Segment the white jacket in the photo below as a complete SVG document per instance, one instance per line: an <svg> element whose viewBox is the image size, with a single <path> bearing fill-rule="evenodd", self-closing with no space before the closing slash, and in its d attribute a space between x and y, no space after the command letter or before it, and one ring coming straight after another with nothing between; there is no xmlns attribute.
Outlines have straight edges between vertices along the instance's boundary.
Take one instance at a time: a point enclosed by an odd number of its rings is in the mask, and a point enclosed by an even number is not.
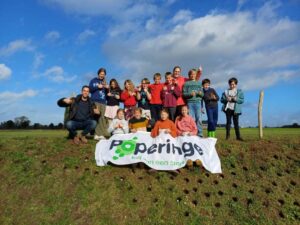
<svg viewBox="0 0 300 225"><path fill-rule="evenodd" d="M129 122L124 119L121 120L117 118L114 118L108 129L108 132L111 133L113 134L111 135L118 134L125 134L129 132L128 123ZM114 128L119 124L120 124L124 127L120 128Z"/></svg>

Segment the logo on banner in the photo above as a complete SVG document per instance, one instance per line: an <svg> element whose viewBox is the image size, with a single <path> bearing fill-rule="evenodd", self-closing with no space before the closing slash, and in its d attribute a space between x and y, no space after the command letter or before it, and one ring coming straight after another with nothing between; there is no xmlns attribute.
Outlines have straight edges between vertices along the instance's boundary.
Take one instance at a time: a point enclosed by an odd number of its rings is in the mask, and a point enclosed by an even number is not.
<svg viewBox="0 0 300 225"><path fill-rule="evenodd" d="M113 160L117 160L121 157L123 157L127 155L133 154L135 152L137 139L139 139L136 137L134 137L130 140L125 140L118 145L116 147L115 155L116 154L119 156L113 156Z"/></svg>

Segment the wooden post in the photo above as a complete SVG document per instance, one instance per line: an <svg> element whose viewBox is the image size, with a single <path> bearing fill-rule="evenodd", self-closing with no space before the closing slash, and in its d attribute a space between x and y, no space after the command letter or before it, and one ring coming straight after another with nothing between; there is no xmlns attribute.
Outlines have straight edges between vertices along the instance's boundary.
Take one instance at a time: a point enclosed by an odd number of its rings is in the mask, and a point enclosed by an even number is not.
<svg viewBox="0 0 300 225"><path fill-rule="evenodd" d="M264 91L262 90L261 89L259 98L258 111L258 118L259 134L259 138L262 139L263 137L263 131L262 116L263 101L264 95Z"/></svg>

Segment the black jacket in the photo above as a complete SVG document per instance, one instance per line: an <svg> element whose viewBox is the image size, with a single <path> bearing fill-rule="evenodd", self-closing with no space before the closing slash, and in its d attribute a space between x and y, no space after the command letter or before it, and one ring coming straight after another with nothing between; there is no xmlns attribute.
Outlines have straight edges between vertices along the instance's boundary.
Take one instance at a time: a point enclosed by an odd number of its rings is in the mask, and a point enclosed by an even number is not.
<svg viewBox="0 0 300 225"><path fill-rule="evenodd" d="M76 114L79 101L81 100L82 95L77 95L76 99L75 97L71 98L73 100L71 104L68 104L63 101L66 98L62 98L57 101L58 106L61 107L68 107L69 109L68 111L67 109L65 116L66 120L72 120ZM90 98L89 96L87 101L89 102L90 115L92 119L94 116L94 109L95 105Z"/></svg>

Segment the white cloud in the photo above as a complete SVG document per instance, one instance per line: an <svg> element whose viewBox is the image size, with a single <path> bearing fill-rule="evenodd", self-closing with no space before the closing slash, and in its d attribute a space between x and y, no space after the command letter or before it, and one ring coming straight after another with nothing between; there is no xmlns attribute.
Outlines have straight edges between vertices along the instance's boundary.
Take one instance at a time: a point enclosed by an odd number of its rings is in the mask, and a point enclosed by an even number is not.
<svg viewBox="0 0 300 225"><path fill-rule="evenodd" d="M237 9L238 10L239 10L246 4L247 0L238 0Z"/></svg>
<svg viewBox="0 0 300 225"><path fill-rule="evenodd" d="M40 53L35 53L34 58L33 65L33 69L35 70L39 68L43 63L44 58L45 58L44 54Z"/></svg>
<svg viewBox="0 0 300 225"><path fill-rule="evenodd" d="M191 18L183 22L179 20L176 26L170 26L176 17L166 22L165 28L157 35L151 35L140 30L135 31L134 35L127 37L120 36L106 41L103 47L104 52L114 62L118 62L119 66L125 68L127 73L132 75L132 79L137 81L141 79L140 75L145 73L150 74L157 72L163 73L172 69L174 65L182 65L184 75L191 68L203 65L204 71L203 77L209 76L215 86L222 88L227 86L227 79L234 75L238 77L243 87L249 90L258 89L271 86L280 81L283 76L285 80L297 79L300 68L300 54L299 50L300 22L276 16L276 12L271 13L269 9L275 6L268 7L268 17L264 16L259 13L249 12L214 13L198 18ZM181 18L189 18L189 15Z"/></svg>
<svg viewBox="0 0 300 225"><path fill-rule="evenodd" d="M87 41L86 40L96 35L96 32L92 30L88 29L85 30L78 35L77 40L79 43L83 43Z"/></svg>
<svg viewBox="0 0 300 225"><path fill-rule="evenodd" d="M2 92L0 94L0 103L3 102L11 102L22 99L36 96L38 93L37 91L30 89L29 89L22 92L12 92L8 91Z"/></svg>
<svg viewBox="0 0 300 225"><path fill-rule="evenodd" d="M156 16L163 12L163 7L167 7L168 3L171 3L175 1L164 1L163 4L159 6L153 3L156 1L132 0L103 0L101 1L95 0L44 0L42 1L47 5L61 8L68 13L74 14L76 15L92 17L103 16L109 17L111 19L108 33L112 36L121 35L127 35L130 31L138 30L144 27L144 22L145 20Z"/></svg>
<svg viewBox="0 0 300 225"><path fill-rule="evenodd" d="M59 66L54 66L46 70L43 74L43 76L47 77L50 80L57 83L62 83L64 82L68 83L74 81L77 77L76 75L72 76L70 76L67 74L65 72L63 68Z"/></svg>
<svg viewBox="0 0 300 225"><path fill-rule="evenodd" d="M172 19L173 22L175 23L186 22L192 19L192 12L189 10L181 10L177 12Z"/></svg>
<svg viewBox="0 0 300 225"><path fill-rule="evenodd" d="M12 70L7 66L4 64L0 64L0 80L8 79L11 75L12 74Z"/></svg>
<svg viewBox="0 0 300 225"><path fill-rule="evenodd" d="M33 51L35 49L31 42L31 40L27 40L19 39L21 40L16 40L9 43L8 44L8 45L1 48L0 51L0 56L9 56L15 54L16 52L23 51Z"/></svg>
<svg viewBox="0 0 300 225"><path fill-rule="evenodd" d="M60 33L57 31L49 31L49 32L45 34L45 39L49 41L55 41L60 38Z"/></svg>

